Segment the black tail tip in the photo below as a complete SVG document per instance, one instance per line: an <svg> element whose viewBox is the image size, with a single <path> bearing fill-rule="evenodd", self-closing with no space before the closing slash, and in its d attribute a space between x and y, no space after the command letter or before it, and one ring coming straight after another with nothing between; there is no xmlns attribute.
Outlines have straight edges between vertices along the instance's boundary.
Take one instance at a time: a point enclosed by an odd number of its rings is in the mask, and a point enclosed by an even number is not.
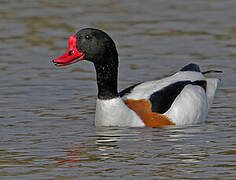
<svg viewBox="0 0 236 180"><path fill-rule="evenodd" d="M223 71L219 70L210 70L202 72L202 74L215 73L223 73Z"/></svg>

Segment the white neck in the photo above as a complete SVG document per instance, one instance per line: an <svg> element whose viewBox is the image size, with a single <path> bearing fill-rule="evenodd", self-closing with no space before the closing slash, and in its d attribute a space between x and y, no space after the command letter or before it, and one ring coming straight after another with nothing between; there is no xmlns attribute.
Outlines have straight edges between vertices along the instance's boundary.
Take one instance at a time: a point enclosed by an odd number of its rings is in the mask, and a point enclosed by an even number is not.
<svg viewBox="0 0 236 180"><path fill-rule="evenodd" d="M144 126L144 123L143 122L135 112L128 108L120 97L116 98L115 98L107 100L103 100L97 99L96 107L95 120L95 126L123 126L136 127L140 127Z"/></svg>

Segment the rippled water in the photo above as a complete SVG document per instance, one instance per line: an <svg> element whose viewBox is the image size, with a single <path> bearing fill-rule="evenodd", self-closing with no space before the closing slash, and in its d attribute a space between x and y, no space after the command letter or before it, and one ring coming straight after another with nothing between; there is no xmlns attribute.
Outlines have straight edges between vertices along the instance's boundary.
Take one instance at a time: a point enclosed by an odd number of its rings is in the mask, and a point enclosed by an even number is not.
<svg viewBox="0 0 236 180"><path fill-rule="evenodd" d="M236 63L236 36L235 13L236 1L232 0L223 1L219 0L193 0L167 1L163 0L97 1L86 0L82 1L71 0L67 1L0 0L0 157L0 179L112 179L220 179L236 179L236 97ZM215 100L206 123L198 125L185 127L175 127L164 129L142 128L97 128L93 126L96 95L96 84L93 66L87 62L83 62L64 68L57 68L51 63L51 59L64 53L67 46L68 37L83 27L93 27L102 29L109 33L117 44L120 60L120 89L141 81L161 78L177 71L184 65L190 62L194 62L201 65L202 70L213 69L221 69L225 73L219 77L223 80L221 86L217 92Z"/></svg>

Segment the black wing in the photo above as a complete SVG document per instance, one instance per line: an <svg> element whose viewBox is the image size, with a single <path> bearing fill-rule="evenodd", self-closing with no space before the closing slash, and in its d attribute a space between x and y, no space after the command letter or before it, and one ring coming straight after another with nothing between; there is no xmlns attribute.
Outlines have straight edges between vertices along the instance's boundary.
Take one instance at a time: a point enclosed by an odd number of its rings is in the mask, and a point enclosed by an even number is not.
<svg viewBox="0 0 236 180"><path fill-rule="evenodd" d="M204 80L201 80L197 81L193 81L195 82L187 81L180 81L169 85L157 91L151 95L149 99L152 104L152 111L155 112L163 114L164 113L169 109L176 98L181 92L186 85L190 84L194 85L198 85L204 88L205 90L206 85L206 81Z"/></svg>
<svg viewBox="0 0 236 180"><path fill-rule="evenodd" d="M183 67L180 71L190 71L201 72L200 67L196 64L190 63L192 64L189 64Z"/></svg>

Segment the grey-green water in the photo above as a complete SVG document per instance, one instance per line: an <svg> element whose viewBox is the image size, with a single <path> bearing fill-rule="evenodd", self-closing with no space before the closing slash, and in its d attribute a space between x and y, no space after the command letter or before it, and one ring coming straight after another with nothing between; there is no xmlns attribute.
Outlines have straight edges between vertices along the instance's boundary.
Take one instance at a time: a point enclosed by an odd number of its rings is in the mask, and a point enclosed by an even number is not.
<svg viewBox="0 0 236 180"><path fill-rule="evenodd" d="M169 1L163 0L97 1L85 0L81 1L71 0L67 1L61 0L50 1L46 0L0 0L0 7L0 179L30 179L117 179L236 179L236 87L236 23L236 1L232 0L189 0ZM220 76L222 81L206 123L187 127L175 127L164 129L142 128L97 128L93 126L96 95L96 84L93 66L85 61L65 68L57 68L50 62L53 58L62 55L66 50L68 37L83 27L93 27L105 30L115 41L118 48L120 60L120 78L119 85L120 89L141 81L161 78L177 71L184 65L190 62L194 62L201 65L202 70L217 69L223 70L224 74Z"/></svg>

